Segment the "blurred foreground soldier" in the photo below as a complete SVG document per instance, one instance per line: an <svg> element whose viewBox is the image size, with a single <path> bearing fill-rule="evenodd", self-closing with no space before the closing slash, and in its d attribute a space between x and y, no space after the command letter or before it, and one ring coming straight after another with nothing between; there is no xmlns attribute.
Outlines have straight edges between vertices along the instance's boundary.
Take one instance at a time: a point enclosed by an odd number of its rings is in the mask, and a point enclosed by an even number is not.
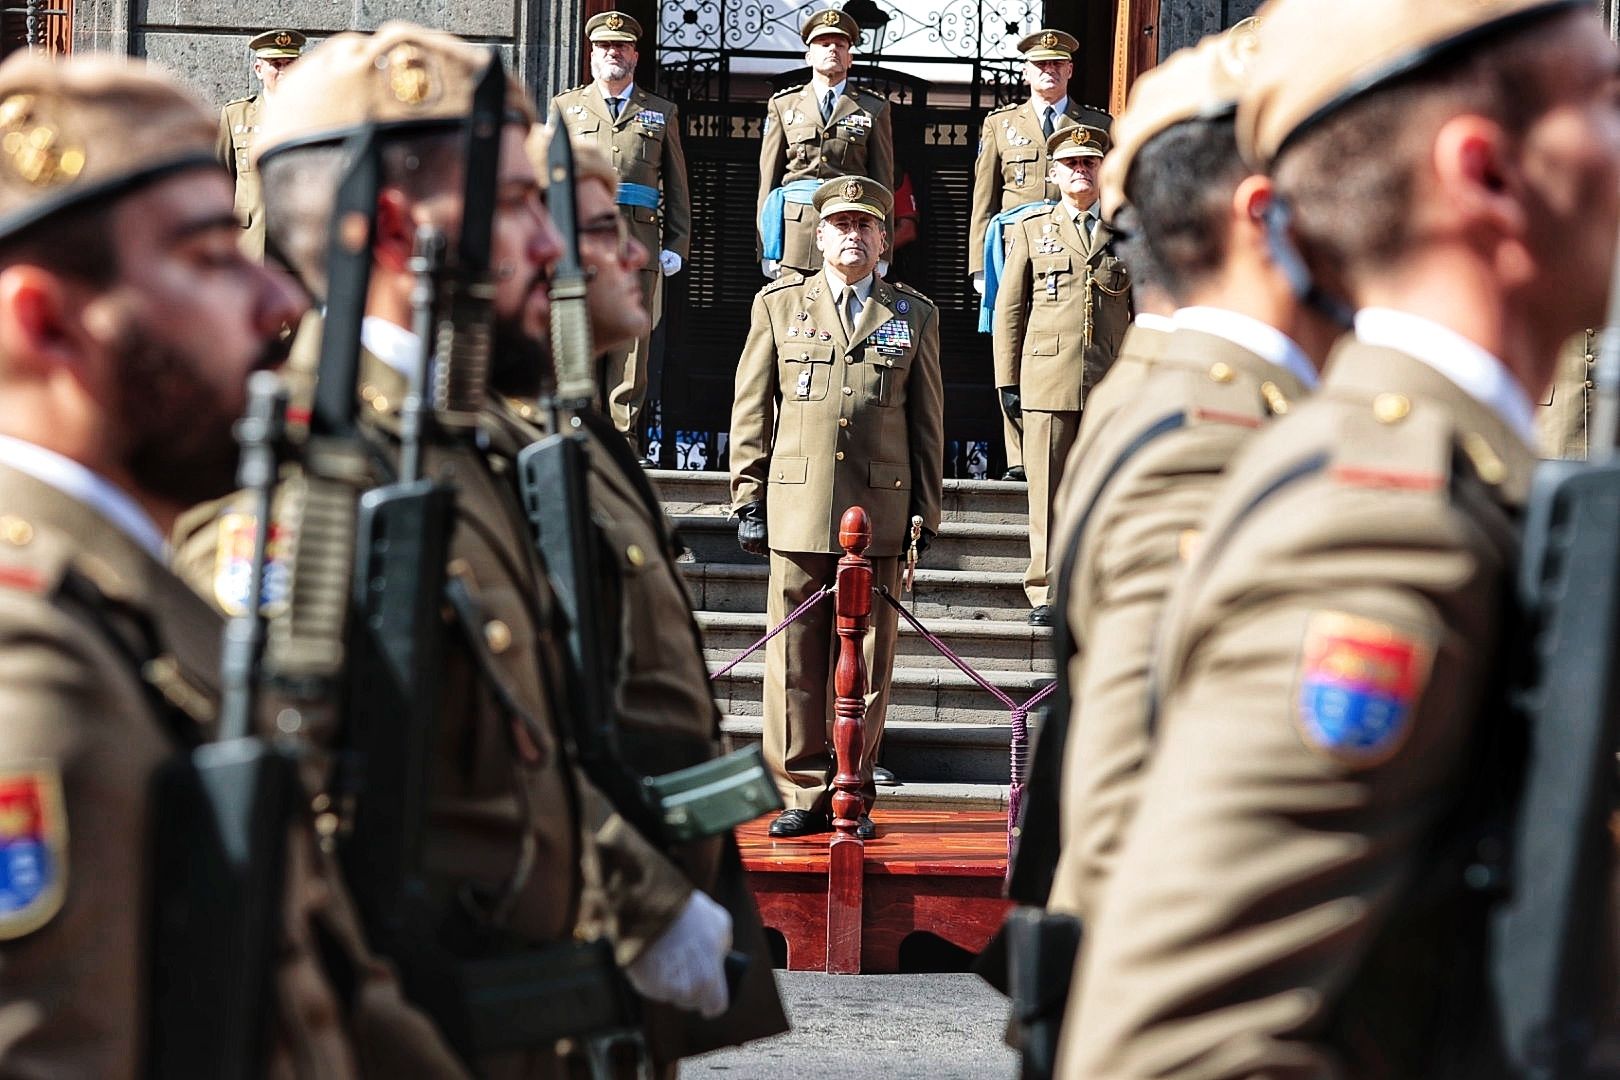
<svg viewBox="0 0 1620 1080"><path fill-rule="evenodd" d="M448 636L423 863L438 940L428 943L469 964L499 957L518 963L545 947L573 941L586 887L604 895L612 956L644 995L713 1013L727 1001L721 962L730 941L730 919L624 821L570 763L563 723L568 718L555 602L509 478L513 465L484 439L449 436L426 444L425 473L455 487L455 523L449 540L448 575L465 597ZM437 228L454 241L464 208L465 120L491 54L452 36L404 23L387 23L373 35L340 34L291 74L268 111L259 149L275 242L315 296L326 296L326 246L337 180L347 166L343 140L368 126L383 140L359 380L363 430L392 468L400 447L400 407L422 344L411 329L415 275L410 264L420 226ZM496 366L536 349L522 325L523 312L561 252L523 145L533 120L523 89L509 79L496 176L490 258ZM564 1069L556 1037L532 1045L503 1030L494 1035L502 1049L475 1052L483 1076L549 1077ZM505 991L529 1013L563 1016L582 1004L560 969L554 982L534 974ZM228 546L228 515L196 532L186 547ZM513 1021L517 1013L503 1007L486 1025ZM213 579L206 591L220 598L228 583ZM192 555L187 562L208 566L214 559ZM576 950L566 963L588 963Z"/></svg>
<svg viewBox="0 0 1620 1080"><path fill-rule="evenodd" d="M1053 134L1047 141L1051 178L1062 198L1049 212L1027 216L1010 226L1006 266L995 308L994 350L997 389L1011 417L1022 422L1029 498L1030 558L1024 582L1034 625L1049 625L1050 557L1047 539L1053 503L1075 440L1086 396L1111 366L1131 319L1128 269L1110 250L1110 230L1097 213L1097 167L1110 143L1104 130L1080 124Z"/></svg>
<svg viewBox="0 0 1620 1080"><path fill-rule="evenodd" d="M923 519L919 555L939 528L943 471L942 396L937 313L933 303L906 285L887 283L875 271L892 196L868 177L851 177L824 183L815 195L823 269L812 275L786 274L754 299L748 340L738 366L730 432L732 502L744 551L769 557L768 621L773 626L836 575L839 518L852 505L862 505L871 516L873 583L897 593L913 515ZM833 607L822 602L767 645L763 747L788 808L769 829L777 837L829 831L833 776L831 667L836 651ZM878 601L864 651L871 685L866 698L866 739L860 768L868 813L875 798L871 769L881 741L897 625L894 609ZM859 836L876 835L869 817L862 814Z"/></svg>
<svg viewBox="0 0 1620 1080"><path fill-rule="evenodd" d="M0 1072L15 1076L145 1076L153 1000L150 952L154 775L179 752L213 738L220 693L221 619L163 565L165 533L183 508L231 489L237 455L231 427L244 408L246 376L278 362L277 333L299 310L291 282L254 264L239 248L229 181L212 157L213 120L198 102L139 62L91 57L51 62L20 54L0 67L0 129L9 148L0 158L0 713L0 801L5 823L0 839ZM346 922L341 884L323 876L307 817L298 815L288 840L282 938L277 945L269 1075L319 1078L397 1074L406 1061L426 1075L444 1075L448 1060L426 1024L396 1002L385 1016L386 974L345 949L359 938Z"/></svg>
<svg viewBox="0 0 1620 1080"><path fill-rule="evenodd" d="M1494 1077L1505 1072L1482 977L1484 897L1464 884L1472 830L1456 828L1454 815L1501 796L1487 761L1505 668L1504 621L1519 560L1518 513L1534 462L1532 416L1567 336L1600 320L1620 212L1620 130L1616 50L1584 2L1517 0L1487 5L1378 0L1348 7L1326 0L1280 0L1263 9L1259 53L1240 99L1236 135L1245 158L1274 177L1273 224L1280 249L1304 252L1294 285L1324 307L1355 310L1355 337L1336 348L1321 391L1254 438L1233 464L1166 612L1149 713L1158 736L1136 814L1094 914L1064 1029L1060 1074L1071 1077Z"/></svg>
<svg viewBox="0 0 1620 1080"><path fill-rule="evenodd" d="M680 272L689 253L691 212L679 117L675 104L634 84L641 27L635 19L615 10L594 15L586 24L593 82L554 97L549 114L562 122L573 137L607 154L618 176L617 202L634 241L646 252L638 278L646 311L651 315L648 327L631 342L605 351L602 384L607 413L639 451L637 421L647 392L650 336L662 315L663 278Z"/></svg>
<svg viewBox="0 0 1620 1080"><path fill-rule="evenodd" d="M763 273L771 278L788 269L812 275L822 262L816 239L818 219L811 201L824 180L841 176L865 176L891 191L896 176L890 104L882 95L847 86L852 50L861 33L853 17L835 8L813 12L800 28L812 81L775 94L768 100L760 158L760 186L756 213Z"/></svg>
<svg viewBox="0 0 1620 1080"><path fill-rule="evenodd" d="M241 238L244 250L254 258L262 258L265 246L264 201L252 151L264 103L274 93L281 75L301 54L306 42L305 35L295 30L280 29L263 32L251 40L248 46L253 55L252 73L263 85L262 92L229 102L221 110L216 155L235 180L235 208L244 231Z"/></svg>

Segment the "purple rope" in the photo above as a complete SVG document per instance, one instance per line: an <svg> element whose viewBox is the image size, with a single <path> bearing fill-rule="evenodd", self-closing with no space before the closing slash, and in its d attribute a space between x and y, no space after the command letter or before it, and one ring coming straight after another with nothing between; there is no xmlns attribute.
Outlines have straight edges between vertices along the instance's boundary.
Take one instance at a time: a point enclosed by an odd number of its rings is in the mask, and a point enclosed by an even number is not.
<svg viewBox="0 0 1620 1080"><path fill-rule="evenodd" d="M718 671L711 675L711 682L723 677L730 672L745 659L757 651L807 612L822 599L835 592L835 585L825 585L803 602L776 626L770 630L760 639Z"/></svg>

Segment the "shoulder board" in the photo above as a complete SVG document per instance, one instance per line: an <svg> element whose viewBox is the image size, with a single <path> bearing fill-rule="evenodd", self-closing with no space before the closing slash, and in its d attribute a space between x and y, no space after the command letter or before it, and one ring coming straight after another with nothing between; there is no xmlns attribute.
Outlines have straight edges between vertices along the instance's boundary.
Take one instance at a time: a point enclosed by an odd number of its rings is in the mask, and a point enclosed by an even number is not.
<svg viewBox="0 0 1620 1080"><path fill-rule="evenodd" d="M24 515L0 514L0 593L26 593L41 596L55 595L73 565L73 548L68 538L43 527L38 527Z"/></svg>
<svg viewBox="0 0 1620 1080"><path fill-rule="evenodd" d="M853 95L859 100L863 102L870 102L878 104L888 104L888 98L884 95L864 87L858 87L854 89Z"/></svg>
<svg viewBox="0 0 1620 1080"><path fill-rule="evenodd" d="M247 105L251 103L256 95L250 95L245 97L229 100L226 107L238 105Z"/></svg>
<svg viewBox="0 0 1620 1080"><path fill-rule="evenodd" d="M997 115L1001 113L1015 110L1023 104L1022 102L1014 102L991 110L988 115Z"/></svg>
<svg viewBox="0 0 1620 1080"><path fill-rule="evenodd" d="M649 105L654 106L663 111L669 112L674 111L676 107L673 101L659 95L643 91L644 100Z"/></svg>
<svg viewBox="0 0 1620 1080"><path fill-rule="evenodd" d="M771 95L770 100L774 100L795 94L801 91L806 84L800 84L786 88Z"/></svg>
<svg viewBox="0 0 1620 1080"><path fill-rule="evenodd" d="M591 84L580 84L560 92L557 96L560 97L565 95L578 93L586 89Z"/></svg>
<svg viewBox="0 0 1620 1080"><path fill-rule="evenodd" d="M803 284L806 279L802 273L795 271L785 274L761 288L761 295L767 295L790 286Z"/></svg>
<svg viewBox="0 0 1620 1080"><path fill-rule="evenodd" d="M1394 392L1374 394L1369 398L1338 398L1329 404L1338 428L1329 473L1336 482L1346 486L1411 491L1443 492L1449 490L1455 453L1459 443L1452 417L1438 406Z"/></svg>
<svg viewBox="0 0 1620 1080"><path fill-rule="evenodd" d="M932 300L914 287L904 282L889 282L896 291L904 293L932 307L936 306Z"/></svg>

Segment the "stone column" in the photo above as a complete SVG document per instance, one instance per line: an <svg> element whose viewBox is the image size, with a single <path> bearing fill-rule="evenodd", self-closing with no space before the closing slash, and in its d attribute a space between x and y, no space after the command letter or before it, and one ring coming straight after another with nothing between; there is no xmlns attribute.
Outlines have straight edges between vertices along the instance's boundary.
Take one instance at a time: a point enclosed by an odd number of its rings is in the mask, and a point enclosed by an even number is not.
<svg viewBox="0 0 1620 1080"><path fill-rule="evenodd" d="M521 5L531 26L520 26L520 33L532 57L527 79L543 110L556 94L579 85L584 45L585 0L534 0L533 4Z"/></svg>

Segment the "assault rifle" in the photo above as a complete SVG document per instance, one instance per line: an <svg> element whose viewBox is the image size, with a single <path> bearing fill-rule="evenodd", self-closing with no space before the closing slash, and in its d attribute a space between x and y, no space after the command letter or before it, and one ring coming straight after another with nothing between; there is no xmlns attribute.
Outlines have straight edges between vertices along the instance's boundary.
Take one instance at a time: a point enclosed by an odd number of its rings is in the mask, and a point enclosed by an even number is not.
<svg viewBox="0 0 1620 1080"><path fill-rule="evenodd" d="M1513 724L1524 740L1522 771L1508 831L1506 897L1493 912L1489 964L1502 1041L1518 1074L1528 1080L1554 1080L1581 1075L1596 1035L1595 1022L1604 1006L1599 979L1610 960L1613 912L1610 900L1617 842L1610 828L1620 792L1615 753L1620 746L1620 454L1616 453L1620 411L1620 256L1619 250L1599 356L1591 462L1545 461L1535 475L1527 508L1523 556L1517 583L1521 634L1506 655L1528 661L1528 670L1510 699Z"/></svg>
<svg viewBox="0 0 1620 1080"><path fill-rule="evenodd" d="M270 1020L276 1009L273 978L283 930L281 922L289 824L300 803L297 761L294 751L253 734L264 639L264 590L271 508L287 402L278 376L262 371L250 380L248 411L236 428L240 448L239 483L253 494L256 514L250 571L242 606L225 629L222 671L224 689L218 737L160 770L155 793L155 933L150 955L153 969L149 1075L162 1078L214 1077L239 1080L265 1075Z"/></svg>

